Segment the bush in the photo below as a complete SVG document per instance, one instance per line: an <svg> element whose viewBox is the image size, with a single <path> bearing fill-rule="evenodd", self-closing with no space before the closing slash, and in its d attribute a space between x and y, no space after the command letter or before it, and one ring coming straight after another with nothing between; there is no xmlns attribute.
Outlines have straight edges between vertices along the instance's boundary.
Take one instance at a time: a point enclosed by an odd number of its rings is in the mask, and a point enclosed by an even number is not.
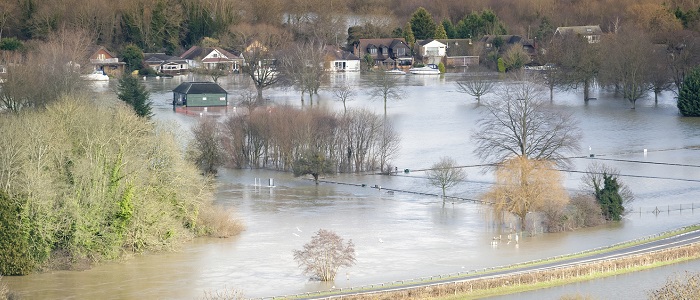
<svg viewBox="0 0 700 300"><path fill-rule="evenodd" d="M244 228L241 222L233 218L235 212L231 209L221 209L217 207L207 206L202 209L199 214L199 223L204 229L204 234L214 237L222 238L226 238L234 236L240 233Z"/></svg>
<svg viewBox="0 0 700 300"><path fill-rule="evenodd" d="M438 70L439 68L440 73L445 73L446 69L445 70L445 66L441 61L438 65Z"/></svg>
<svg viewBox="0 0 700 300"><path fill-rule="evenodd" d="M6 195L32 195L27 198L1 199L0 210L4 224L0 234L1 255L11 255L18 263L6 267L1 271L6 274L27 274L46 262L49 256L68 268L77 263L87 266L98 261L116 259L127 253L169 250L197 235L214 232L216 227L223 228L234 235L236 231L224 226L214 226L215 222L206 222L207 211L213 203L212 187L195 166L184 160L174 132L137 116L125 105L110 106L102 108L86 100L64 99L43 110L0 118L0 156L8 158L0 166L0 181L8 182ZM11 248L15 252L8 252L3 248Z"/></svg>
<svg viewBox="0 0 700 300"><path fill-rule="evenodd" d="M150 77L155 76L159 73L153 69L149 67L144 67L140 69L139 68L138 74L142 76L148 76Z"/></svg>
<svg viewBox="0 0 700 300"><path fill-rule="evenodd" d="M16 198L12 198L4 192L0 191L0 274L5 275L25 275L31 272L35 267L36 261L32 258L30 238L29 232L23 211L26 209L26 200Z"/></svg>
<svg viewBox="0 0 700 300"><path fill-rule="evenodd" d="M685 78L678 95L677 106L683 116L688 116L695 117L700 116L700 67L695 67Z"/></svg>
<svg viewBox="0 0 700 300"><path fill-rule="evenodd" d="M698 299L700 294L700 273L685 272L685 276L677 276L674 278L668 278L665 284L661 288L654 290L648 292L650 300L673 300Z"/></svg>
<svg viewBox="0 0 700 300"><path fill-rule="evenodd" d="M605 221L602 214L601 209L594 197L585 195L577 195L572 198L569 212L568 214L572 221L572 225L574 228L587 227L594 227L603 224Z"/></svg>

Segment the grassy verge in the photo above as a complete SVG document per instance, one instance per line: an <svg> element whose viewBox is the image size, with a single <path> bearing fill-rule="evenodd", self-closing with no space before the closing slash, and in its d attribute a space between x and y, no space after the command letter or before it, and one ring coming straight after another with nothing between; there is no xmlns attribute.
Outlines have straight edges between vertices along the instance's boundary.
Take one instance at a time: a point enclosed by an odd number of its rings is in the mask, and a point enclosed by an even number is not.
<svg viewBox="0 0 700 300"><path fill-rule="evenodd" d="M605 278L610 276L626 274L655 268L688 261L699 258L697 257L682 257L674 260L653 263L653 264L612 271L594 273L567 279L557 279L546 282L540 282L528 285L512 286L501 287L453 296L441 297L436 299L445 300L468 299L474 299L498 296L530 291L560 286L597 279Z"/></svg>

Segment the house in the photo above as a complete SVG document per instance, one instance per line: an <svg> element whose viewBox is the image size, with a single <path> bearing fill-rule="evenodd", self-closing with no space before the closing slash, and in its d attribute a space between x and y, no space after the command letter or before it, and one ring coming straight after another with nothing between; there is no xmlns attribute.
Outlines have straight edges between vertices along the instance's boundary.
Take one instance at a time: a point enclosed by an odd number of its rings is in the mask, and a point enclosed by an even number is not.
<svg viewBox="0 0 700 300"><path fill-rule="evenodd" d="M442 61L446 54L447 45L437 40L431 39L425 39L427 40L418 41L416 44L418 55L422 60L424 64L438 64Z"/></svg>
<svg viewBox="0 0 700 300"><path fill-rule="evenodd" d="M331 72L355 72L360 71L360 58L353 54L347 51L342 50L335 46L326 46L324 50L326 54L325 57L325 69Z"/></svg>
<svg viewBox="0 0 700 300"><path fill-rule="evenodd" d="M185 59L189 68L200 68L225 70L231 72L239 72L244 60L239 56L218 47L207 47L193 46L181 55L180 58Z"/></svg>
<svg viewBox="0 0 700 300"><path fill-rule="evenodd" d="M532 58L536 58L537 52L535 46L532 40L526 39L518 35L484 35L479 41L483 47L486 52L488 52L495 49L499 51L499 53L504 53L511 47L515 45L520 45L527 54Z"/></svg>
<svg viewBox="0 0 700 300"><path fill-rule="evenodd" d="M367 55L371 57L376 65L386 68L394 66L409 66L413 64L413 58L411 54L411 50L403 38L386 38L382 39L360 39L353 50L353 54L362 59Z"/></svg>
<svg viewBox="0 0 700 300"><path fill-rule="evenodd" d="M144 64L150 68L154 69L157 72L168 74L180 74L188 70L188 65L186 60L179 57L167 55L163 53L144 53Z"/></svg>
<svg viewBox="0 0 700 300"><path fill-rule="evenodd" d="M587 39L588 43L599 43L602 35L602 31L599 25L591 25L587 26L580 26L562 27L558 27L555 32L553 36L561 36L567 34L575 34L583 37Z"/></svg>
<svg viewBox="0 0 700 300"><path fill-rule="evenodd" d="M439 39L438 41L446 45L445 65L449 67L459 67L478 66L480 61L479 58L479 53L476 53L477 49L473 44L471 39Z"/></svg>
<svg viewBox="0 0 700 300"><path fill-rule="evenodd" d="M115 55L102 46L97 45L93 45L88 48L89 61L94 70L91 71L102 71L103 73L112 77L119 77L124 72L125 68L125 62L119 60L119 58Z"/></svg>
<svg viewBox="0 0 700 300"><path fill-rule="evenodd" d="M188 107L200 107L223 106L227 106L228 103L227 98L227 92L216 83L212 82L185 82L173 89L173 105L175 106L180 105Z"/></svg>

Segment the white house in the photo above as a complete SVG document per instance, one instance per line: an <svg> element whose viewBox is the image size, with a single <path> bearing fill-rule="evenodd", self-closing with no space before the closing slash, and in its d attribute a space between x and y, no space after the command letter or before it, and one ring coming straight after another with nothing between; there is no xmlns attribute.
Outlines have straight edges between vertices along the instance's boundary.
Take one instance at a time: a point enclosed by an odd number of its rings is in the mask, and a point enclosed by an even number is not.
<svg viewBox="0 0 700 300"><path fill-rule="evenodd" d="M360 71L360 58L350 52L339 49L333 46L328 46L325 48L326 56L326 69L331 72L356 72Z"/></svg>
<svg viewBox="0 0 700 300"><path fill-rule="evenodd" d="M436 40L430 39L429 39L418 42L418 53L420 57L422 57L424 63L429 64L437 64L441 62L443 57L445 57L446 53L447 45L443 43Z"/></svg>
<svg viewBox="0 0 700 300"><path fill-rule="evenodd" d="M233 72L238 72L243 63L243 59L240 57L232 53L217 47L205 47L193 46L179 57L186 60L190 68L200 68L225 70Z"/></svg>

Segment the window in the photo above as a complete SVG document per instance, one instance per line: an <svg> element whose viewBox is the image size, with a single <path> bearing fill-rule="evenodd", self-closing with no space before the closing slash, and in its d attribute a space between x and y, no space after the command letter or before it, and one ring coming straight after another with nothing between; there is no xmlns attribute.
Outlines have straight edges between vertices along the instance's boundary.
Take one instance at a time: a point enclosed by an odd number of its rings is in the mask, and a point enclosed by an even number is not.
<svg viewBox="0 0 700 300"><path fill-rule="evenodd" d="M375 48L370 48L369 50L370 54L375 55L377 54L377 49Z"/></svg>
<svg viewBox="0 0 700 300"><path fill-rule="evenodd" d="M207 97L202 97L202 101L206 101L207 99Z"/></svg>
<svg viewBox="0 0 700 300"><path fill-rule="evenodd" d="M398 48L397 51L397 56L405 56L406 54L405 48Z"/></svg>
<svg viewBox="0 0 700 300"><path fill-rule="evenodd" d="M105 60L106 58L105 54L101 53L97 55L97 59L100 60Z"/></svg>
<svg viewBox="0 0 700 300"><path fill-rule="evenodd" d="M213 58L217 58L218 56L218 54L217 53L213 53L212 56Z"/></svg>

